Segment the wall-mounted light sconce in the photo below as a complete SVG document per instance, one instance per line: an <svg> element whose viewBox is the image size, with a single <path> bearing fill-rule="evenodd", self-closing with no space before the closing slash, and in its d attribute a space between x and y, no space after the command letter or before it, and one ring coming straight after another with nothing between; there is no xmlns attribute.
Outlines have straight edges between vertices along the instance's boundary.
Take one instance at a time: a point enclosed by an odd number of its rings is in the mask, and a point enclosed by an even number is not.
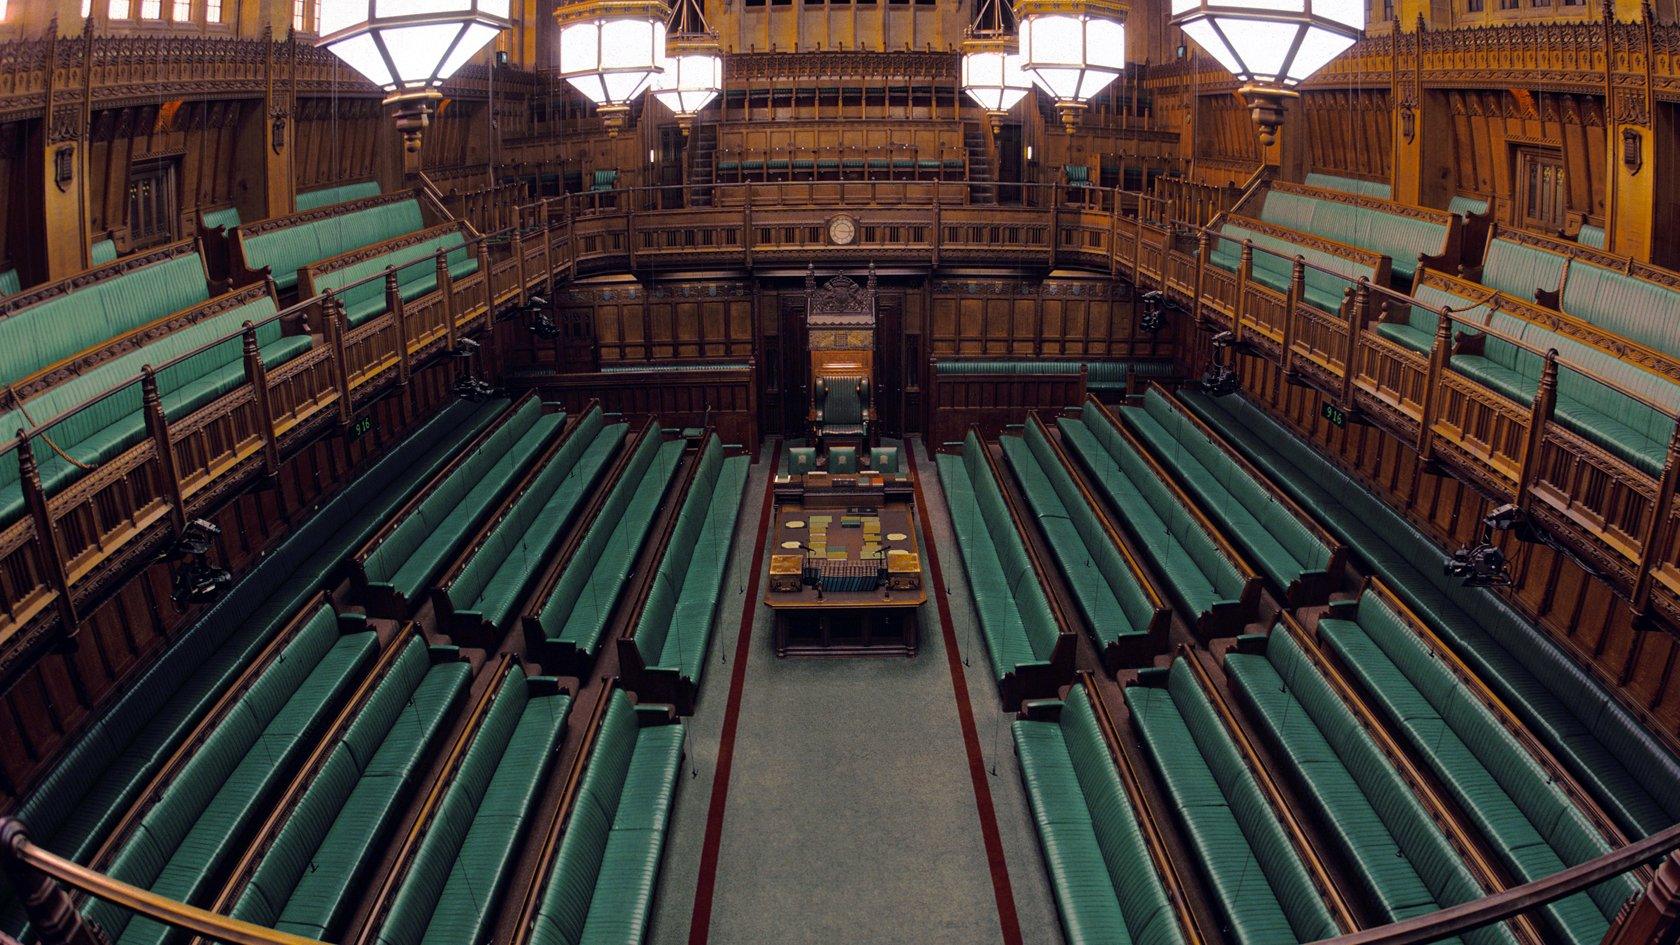
<svg viewBox="0 0 1680 945"><path fill-rule="evenodd" d="M1416 131L1416 113L1410 104L1402 104L1399 115L1402 135L1405 142L1409 144L1414 140Z"/></svg>
<svg viewBox="0 0 1680 945"><path fill-rule="evenodd" d="M1026 160L1030 162L1034 159L1034 147L1030 144L1026 146Z"/></svg>
<svg viewBox="0 0 1680 945"><path fill-rule="evenodd" d="M1622 132L1623 153L1622 159L1630 174L1636 175L1641 170L1643 161L1642 144L1642 136L1640 131L1634 128L1624 128Z"/></svg>
<svg viewBox="0 0 1680 945"><path fill-rule="evenodd" d="M60 192L67 192L73 179L74 173L74 154L75 146L71 144L62 146L54 152L53 162L54 172L54 181Z"/></svg>

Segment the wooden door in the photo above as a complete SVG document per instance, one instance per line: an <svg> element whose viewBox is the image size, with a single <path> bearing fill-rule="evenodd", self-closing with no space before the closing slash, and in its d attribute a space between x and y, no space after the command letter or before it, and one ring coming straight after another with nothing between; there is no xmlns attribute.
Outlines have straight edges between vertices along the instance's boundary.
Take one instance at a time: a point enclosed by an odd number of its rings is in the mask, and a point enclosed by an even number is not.
<svg viewBox="0 0 1680 945"><path fill-rule="evenodd" d="M778 299L779 313L777 334L765 340L766 361L777 366L777 376L772 379L776 386L773 395L780 403L780 416L776 418L780 434L789 437L803 437L809 434L808 414L810 406L810 360L806 319L806 300L803 292L794 291L781 294Z"/></svg>
<svg viewBox="0 0 1680 945"><path fill-rule="evenodd" d="M875 366L873 383L877 428L880 435L903 436L905 411L904 394L907 372L903 325L904 297L903 292L880 292L876 297Z"/></svg>

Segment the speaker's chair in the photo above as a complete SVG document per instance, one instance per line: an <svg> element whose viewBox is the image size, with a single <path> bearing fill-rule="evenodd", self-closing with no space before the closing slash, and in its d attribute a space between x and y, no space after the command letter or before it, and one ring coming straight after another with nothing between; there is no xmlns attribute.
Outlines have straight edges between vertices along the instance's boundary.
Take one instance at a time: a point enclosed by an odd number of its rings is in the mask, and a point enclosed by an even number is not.
<svg viewBox="0 0 1680 945"><path fill-rule="evenodd" d="M866 377L818 377L814 388L813 436L824 447L839 445L862 447L869 442L871 417L870 400L870 384Z"/></svg>

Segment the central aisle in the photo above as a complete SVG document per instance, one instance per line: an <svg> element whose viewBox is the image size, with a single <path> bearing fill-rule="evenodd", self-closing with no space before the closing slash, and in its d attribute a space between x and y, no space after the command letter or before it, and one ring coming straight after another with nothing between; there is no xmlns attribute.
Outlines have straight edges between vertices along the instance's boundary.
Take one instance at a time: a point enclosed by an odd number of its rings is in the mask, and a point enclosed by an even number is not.
<svg viewBox="0 0 1680 945"><path fill-rule="evenodd" d="M749 601L755 612L719 846L708 941L714 943L899 945L904 942L970 944L1003 942L998 908L936 608L931 601L922 612L921 651L915 659L777 660L770 646L770 611ZM682 910L693 904L693 877L714 765L741 611L725 607L731 620L719 626L695 734L709 743L692 759L679 801L677 849L669 850L654 938L661 945L690 941ZM744 569L756 538L764 484L762 462L751 477L732 572ZM997 802L1008 862L1020 856L1018 818L1027 813L1017 790L1006 785ZM999 730L995 704L976 706L986 762L1011 753L1008 732ZM1042 921L1043 913L1030 907L1022 919ZM995 794L1005 778L987 778ZM731 589L740 594L741 583L731 574ZM1012 762L999 772L1015 778ZM922 474L933 470L923 454ZM1036 928L1027 941L1043 940Z"/></svg>

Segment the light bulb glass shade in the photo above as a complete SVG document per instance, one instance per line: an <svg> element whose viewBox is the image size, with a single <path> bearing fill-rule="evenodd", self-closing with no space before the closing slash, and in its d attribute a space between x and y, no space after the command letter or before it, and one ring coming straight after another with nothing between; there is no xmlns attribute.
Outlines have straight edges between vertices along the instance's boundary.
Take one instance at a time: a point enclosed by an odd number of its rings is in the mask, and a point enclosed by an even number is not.
<svg viewBox="0 0 1680 945"><path fill-rule="evenodd" d="M1017 53L993 50L964 53L962 61L962 86L965 92L984 109L991 112L1007 112L1032 89L1033 79L1022 67L1022 56Z"/></svg>
<svg viewBox="0 0 1680 945"><path fill-rule="evenodd" d="M654 81L652 95L677 115L696 115L722 92L722 56L703 53L691 53L666 58L664 65L664 72Z"/></svg>
<svg viewBox="0 0 1680 945"><path fill-rule="evenodd" d="M1363 0L1172 0L1173 22L1239 79L1254 84L1290 88L1310 77L1360 38L1366 18Z"/></svg>
<svg viewBox="0 0 1680 945"><path fill-rule="evenodd" d="M1114 20L1085 14L1033 14L1022 18L1019 25L1022 67L1037 85L1058 101L1087 102L1112 82L1125 68L1125 37L1123 24Z"/></svg>
<svg viewBox="0 0 1680 945"><path fill-rule="evenodd" d="M507 26L510 0L322 0L318 22L320 43L369 80L391 93L404 93L439 87Z"/></svg>
<svg viewBox="0 0 1680 945"><path fill-rule="evenodd" d="M576 20L563 25L560 36L559 73L596 105L620 105L629 103L642 93L661 72L665 61L666 25L661 19L621 18Z"/></svg>

